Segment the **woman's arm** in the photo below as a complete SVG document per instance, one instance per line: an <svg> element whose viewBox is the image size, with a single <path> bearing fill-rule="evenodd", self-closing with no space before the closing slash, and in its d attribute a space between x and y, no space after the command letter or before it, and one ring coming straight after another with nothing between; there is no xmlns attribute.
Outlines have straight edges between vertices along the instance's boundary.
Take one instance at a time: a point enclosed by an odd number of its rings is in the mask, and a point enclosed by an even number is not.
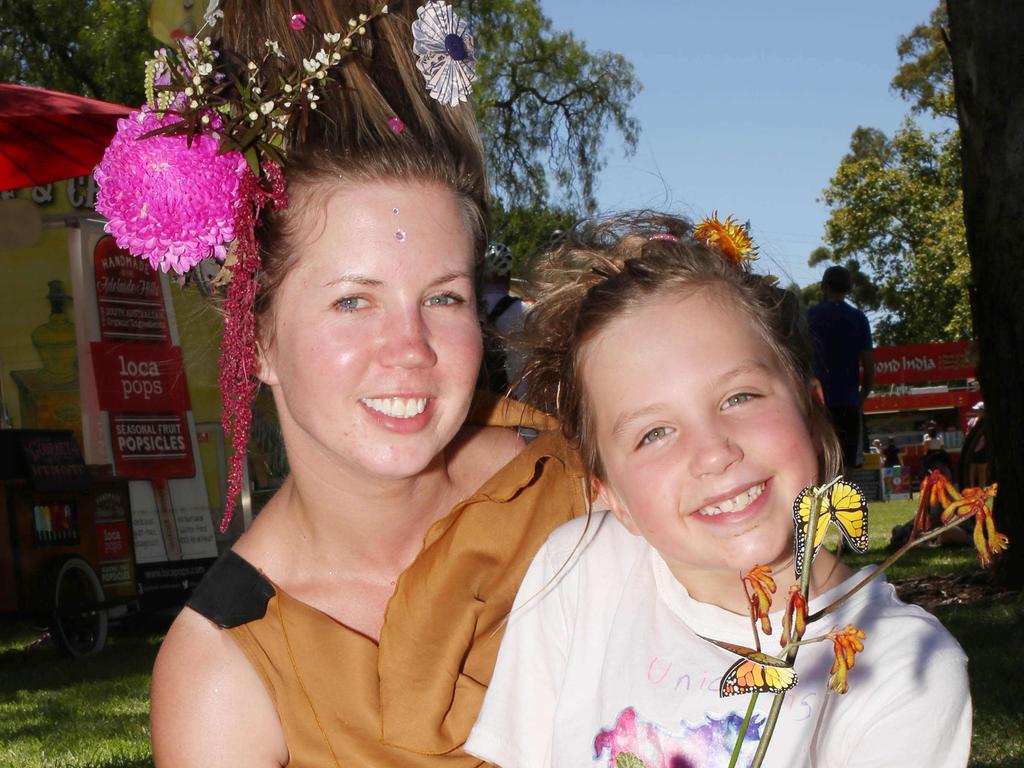
<svg viewBox="0 0 1024 768"><path fill-rule="evenodd" d="M185 608L174 622L161 648L153 671L151 701L151 726L155 763L159 768L276 767L288 764L288 753L280 720L263 682L240 648L229 635L189 608Z"/></svg>

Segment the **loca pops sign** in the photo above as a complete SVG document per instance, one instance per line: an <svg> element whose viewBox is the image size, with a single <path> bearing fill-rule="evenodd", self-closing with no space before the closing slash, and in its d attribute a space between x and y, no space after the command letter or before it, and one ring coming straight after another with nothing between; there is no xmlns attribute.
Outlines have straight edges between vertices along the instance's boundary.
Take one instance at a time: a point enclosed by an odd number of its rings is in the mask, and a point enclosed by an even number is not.
<svg viewBox="0 0 1024 768"><path fill-rule="evenodd" d="M169 345L113 342L93 342L91 346L95 368L100 408L112 412L141 412L182 411L190 409L182 365L181 348Z"/></svg>
<svg viewBox="0 0 1024 768"><path fill-rule="evenodd" d="M180 347L172 345L160 278L144 262L117 248L110 236L99 240L94 252L96 288L99 312L101 341L91 343L91 349L100 409L109 412L114 462L119 476L142 479L193 477L195 470L186 412L190 406Z"/></svg>

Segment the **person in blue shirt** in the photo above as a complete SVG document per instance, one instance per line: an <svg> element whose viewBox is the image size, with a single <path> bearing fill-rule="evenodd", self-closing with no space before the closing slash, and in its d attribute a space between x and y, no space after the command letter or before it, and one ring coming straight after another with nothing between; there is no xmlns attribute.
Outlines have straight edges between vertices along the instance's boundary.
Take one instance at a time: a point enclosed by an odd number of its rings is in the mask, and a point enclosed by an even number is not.
<svg viewBox="0 0 1024 768"><path fill-rule="evenodd" d="M861 466L864 441L862 406L872 387L874 378L873 349L869 322L864 313L847 302L846 298L852 289L852 279L849 270L842 266L837 265L828 268L822 277L823 301L808 309L808 319L814 347L814 371L822 386L826 405L829 411L843 450L844 462L847 467Z"/></svg>

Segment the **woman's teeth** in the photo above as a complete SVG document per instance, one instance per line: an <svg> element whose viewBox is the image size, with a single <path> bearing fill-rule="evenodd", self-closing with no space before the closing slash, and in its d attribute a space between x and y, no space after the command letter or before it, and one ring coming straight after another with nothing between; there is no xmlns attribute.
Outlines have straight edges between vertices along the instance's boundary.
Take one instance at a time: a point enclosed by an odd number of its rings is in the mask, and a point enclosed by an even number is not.
<svg viewBox="0 0 1024 768"><path fill-rule="evenodd" d="M708 505L698 510L698 514L711 516L740 511L744 509L752 502L761 495L765 487L765 482L754 486L732 498L719 503L715 505Z"/></svg>
<svg viewBox="0 0 1024 768"><path fill-rule="evenodd" d="M427 402L427 398L377 398L369 399L365 398L360 401L373 410L393 418L410 418L421 414L425 409Z"/></svg>

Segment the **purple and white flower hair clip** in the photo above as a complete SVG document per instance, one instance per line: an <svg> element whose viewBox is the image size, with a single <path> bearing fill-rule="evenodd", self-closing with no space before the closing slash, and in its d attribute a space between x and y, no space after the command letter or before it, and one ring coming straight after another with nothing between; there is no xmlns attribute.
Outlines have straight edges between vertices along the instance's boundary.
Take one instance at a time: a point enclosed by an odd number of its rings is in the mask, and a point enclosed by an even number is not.
<svg viewBox="0 0 1024 768"><path fill-rule="evenodd" d="M417 12L418 17L412 24L414 43L413 51L417 56L417 67L424 76L429 94L437 101L453 107L467 100L473 82L476 76L473 38L468 32L466 22L455 13L450 4L436 0L420 6Z"/></svg>

